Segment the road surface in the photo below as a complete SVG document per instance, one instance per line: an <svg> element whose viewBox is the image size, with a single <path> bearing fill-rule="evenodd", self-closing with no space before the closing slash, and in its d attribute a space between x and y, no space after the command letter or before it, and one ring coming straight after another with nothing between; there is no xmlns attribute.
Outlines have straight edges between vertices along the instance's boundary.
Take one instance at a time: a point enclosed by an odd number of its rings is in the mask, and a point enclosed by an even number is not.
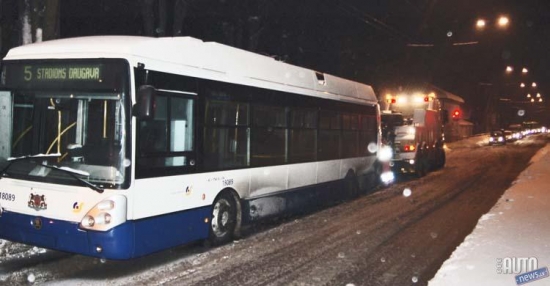
<svg viewBox="0 0 550 286"><path fill-rule="evenodd" d="M538 135L504 146L480 146L475 139L449 145L446 167L419 179L405 178L390 187L381 188L372 193L313 213L256 224L245 229L243 237L230 244L215 248L207 248L198 243L173 249L131 261L102 261L97 259L34 248L4 241L0 258L0 285L19 285L23 283L66 285L426 285L442 264L473 229L479 218L489 210L528 163L532 155L546 143L546 137Z"/></svg>

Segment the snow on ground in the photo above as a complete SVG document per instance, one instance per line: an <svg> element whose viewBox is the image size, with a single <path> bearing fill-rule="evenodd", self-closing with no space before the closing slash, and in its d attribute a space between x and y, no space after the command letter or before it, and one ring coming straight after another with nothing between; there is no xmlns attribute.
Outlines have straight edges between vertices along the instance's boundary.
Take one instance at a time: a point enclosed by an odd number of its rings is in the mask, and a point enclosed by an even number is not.
<svg viewBox="0 0 550 286"><path fill-rule="evenodd" d="M492 209L488 213L481 217L475 229L453 253L449 259L444 263L433 279L429 282L429 286L478 285L516 285L516 275L544 267L550 267L550 178L549 174L550 166L550 143L543 148L532 158L530 166L522 172L514 183L503 195ZM550 285L550 277L527 283L529 285Z"/></svg>
<svg viewBox="0 0 550 286"><path fill-rule="evenodd" d="M480 134L478 135L472 136L461 140L445 144L445 147L447 151L452 151L453 149L468 148L473 148L488 145L489 139L489 134Z"/></svg>
<svg viewBox="0 0 550 286"><path fill-rule="evenodd" d="M515 285L515 274L498 274L497 259L504 259L537 258L538 268L550 266L550 178L548 174L550 169L550 145L546 145L531 160L532 164L521 174L510 189L506 192L489 213L481 217L475 229L444 264L433 279L429 282L429 286L476 285ZM95 279L93 284L101 285L124 284L133 284L138 281L147 281L150 277L166 275L171 268L181 264L190 265L185 273L180 273L180 277L190 275L196 271L202 271L192 266L201 260L206 259L224 247L231 247L234 243L213 250L205 254L190 255L174 261L170 264L161 264L142 273L109 279L102 282ZM56 252L3 240L0 240L0 268L8 261L31 259ZM483 134L446 144L447 151L467 151L467 148L474 148L488 145L488 134ZM42 267L38 266L32 270L23 269L14 274L10 271L0 275L0 285L15 274L30 282L39 281L41 276L46 275ZM88 285L90 281L83 279L57 279L51 284L60 285ZM543 278L528 285L550 285L550 278ZM536 140L534 136L512 143L520 146L530 140ZM407 191L404 196L411 195Z"/></svg>

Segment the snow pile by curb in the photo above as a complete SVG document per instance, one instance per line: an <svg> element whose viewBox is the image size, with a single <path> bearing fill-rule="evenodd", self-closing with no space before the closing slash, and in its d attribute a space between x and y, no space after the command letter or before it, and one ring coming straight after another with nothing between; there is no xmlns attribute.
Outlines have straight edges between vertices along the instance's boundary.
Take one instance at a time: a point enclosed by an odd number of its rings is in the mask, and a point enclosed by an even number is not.
<svg viewBox="0 0 550 286"><path fill-rule="evenodd" d="M430 282L429 286L476 285L516 285L516 276L534 269L528 264L536 264L536 269L550 266L550 143L536 153L531 160L531 165L521 173L515 182L503 195L489 212L480 218L477 225L473 231L442 266ZM550 285L550 277L528 283L528 285Z"/></svg>

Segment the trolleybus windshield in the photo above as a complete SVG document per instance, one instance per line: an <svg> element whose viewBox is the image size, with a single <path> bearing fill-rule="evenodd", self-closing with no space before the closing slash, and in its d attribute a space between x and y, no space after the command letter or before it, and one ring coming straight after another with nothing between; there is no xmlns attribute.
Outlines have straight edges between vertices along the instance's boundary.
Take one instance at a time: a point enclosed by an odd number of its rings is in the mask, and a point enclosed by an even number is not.
<svg viewBox="0 0 550 286"><path fill-rule="evenodd" d="M10 138L0 138L9 151L6 159L37 154L60 154L46 158L42 157L14 162L5 171L5 176L30 180L70 184L80 184L74 179L75 173L80 179L104 187L120 187L125 181L126 167L130 165L129 157L126 153L127 143L126 132L130 114L127 100L128 64L121 60L54 60L49 61L20 61L3 63L2 76L3 88L11 91L11 119L8 123ZM55 167L73 171L71 173L57 171ZM54 166L49 168L43 165Z"/></svg>

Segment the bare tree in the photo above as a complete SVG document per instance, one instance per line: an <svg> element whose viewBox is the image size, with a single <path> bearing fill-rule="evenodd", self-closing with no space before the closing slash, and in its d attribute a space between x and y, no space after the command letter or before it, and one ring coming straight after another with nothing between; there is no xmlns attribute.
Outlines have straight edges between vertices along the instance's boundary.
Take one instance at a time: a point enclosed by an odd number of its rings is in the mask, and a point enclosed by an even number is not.
<svg viewBox="0 0 550 286"><path fill-rule="evenodd" d="M265 29L265 24L269 13L271 2L267 0L222 0L220 4L220 19L224 19L220 23L224 38L224 43L237 47L253 51L257 50L260 38L262 33Z"/></svg>
<svg viewBox="0 0 550 286"><path fill-rule="evenodd" d="M18 2L19 18L20 44L29 44L38 41L54 39L59 37L59 0L23 0Z"/></svg>
<svg viewBox="0 0 550 286"><path fill-rule="evenodd" d="M19 18L21 35L20 40L21 44L23 45L32 43L32 31L31 24L30 9L31 11L30 4L31 6L30 1L32 0L24 0L18 2L19 6Z"/></svg>
<svg viewBox="0 0 550 286"><path fill-rule="evenodd" d="M269 15L270 8L271 2L267 0L258 0L256 1L252 1L253 6L250 7L254 8L249 12L247 20L247 28L248 42L246 48L250 51L256 51L258 47L260 38L262 34L266 28L267 19Z"/></svg>
<svg viewBox="0 0 550 286"><path fill-rule="evenodd" d="M156 30L156 34L160 37L162 37L166 36L166 29L167 15L166 4L166 0L157 0L158 6L158 26Z"/></svg>
<svg viewBox="0 0 550 286"><path fill-rule="evenodd" d="M155 36L155 21L154 6L155 0L140 0L139 3L141 9L141 13L143 20L144 30L144 34L147 36Z"/></svg>
<svg viewBox="0 0 550 286"><path fill-rule="evenodd" d="M5 20L4 18L3 9L3 0L0 0L0 55L2 55L3 41L4 34L3 33L4 24L3 24Z"/></svg>
<svg viewBox="0 0 550 286"><path fill-rule="evenodd" d="M213 0L215 12L220 22L212 24L218 25L222 33L223 42L230 45L252 51L256 51L262 34L265 29L266 20L269 14L271 2L268 0ZM144 28L144 35L149 36L181 36L185 34L184 25L189 11L195 0L173 0L173 7L168 7L170 1L162 0L140 0L139 2ZM173 18L171 30L167 30L168 18Z"/></svg>
<svg viewBox="0 0 550 286"><path fill-rule="evenodd" d="M42 18L43 23L42 27L43 31L43 40L48 40L55 39L59 38L60 28L59 30L60 20L59 22L60 14L60 5L59 0L45 0L45 9L43 14L41 18Z"/></svg>
<svg viewBox="0 0 550 286"><path fill-rule="evenodd" d="M167 0L140 0L139 3L144 26L144 34L147 36L157 36L161 37L170 35L175 36L179 36L183 35L183 24L186 18L188 10L192 0L175 0L174 3L173 9L169 9ZM167 25L169 17L173 17L172 31L167 30Z"/></svg>
<svg viewBox="0 0 550 286"><path fill-rule="evenodd" d="M174 4L174 17L173 26L172 30L173 36L179 36L183 35L183 24L187 14L190 4L191 0L176 0Z"/></svg>

